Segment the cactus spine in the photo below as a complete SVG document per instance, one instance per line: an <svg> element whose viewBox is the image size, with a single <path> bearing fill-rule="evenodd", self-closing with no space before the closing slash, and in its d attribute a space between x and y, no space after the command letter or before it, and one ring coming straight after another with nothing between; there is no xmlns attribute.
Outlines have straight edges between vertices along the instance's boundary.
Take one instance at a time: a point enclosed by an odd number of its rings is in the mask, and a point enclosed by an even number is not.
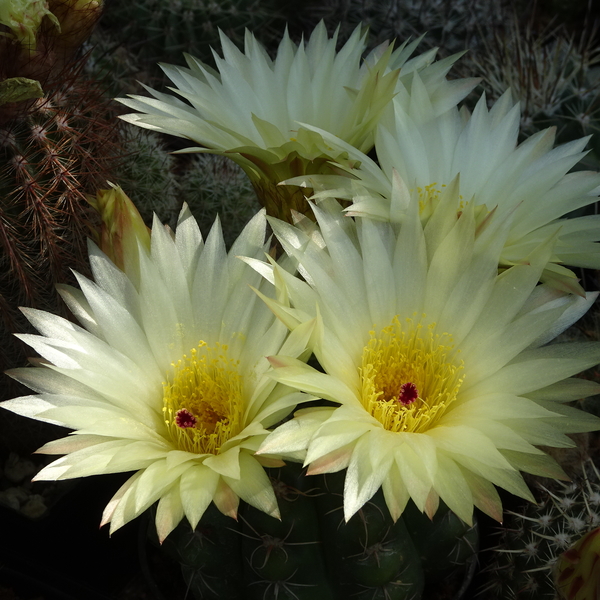
<svg viewBox="0 0 600 600"><path fill-rule="evenodd" d="M514 600L518 599L557 600L561 598L554 584L554 570L559 557L566 551L582 536L600 526L600 475L592 459L583 464L583 477L573 483L558 483L552 488L538 484L539 505L529 504L522 513L509 512L505 523L499 534L497 545L491 549L493 557L483 571L487 580L481 590L482 597L491 599Z"/></svg>
<svg viewBox="0 0 600 600"><path fill-rule="evenodd" d="M575 35L562 26L542 28L538 23L534 14L524 25L513 15L507 22L506 28L495 30L492 39L484 39L482 47L471 56L467 56L463 68L470 72L477 71L483 76L483 84L491 100L497 100L508 87L522 106L521 126L522 136L529 136L542 129L552 126L557 128L557 142L564 143L600 131L598 116L600 93L596 66L600 55L600 47L592 31L584 25ZM592 151L583 161L585 168L598 169L600 162L600 145L596 135L591 139Z"/></svg>

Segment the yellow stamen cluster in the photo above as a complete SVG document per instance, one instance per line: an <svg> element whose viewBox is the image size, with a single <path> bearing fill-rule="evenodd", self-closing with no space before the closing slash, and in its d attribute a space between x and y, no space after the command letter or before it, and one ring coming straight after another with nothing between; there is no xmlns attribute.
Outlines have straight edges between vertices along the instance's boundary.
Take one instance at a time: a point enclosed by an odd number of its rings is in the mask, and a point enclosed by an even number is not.
<svg viewBox="0 0 600 600"><path fill-rule="evenodd" d="M422 188L418 186L417 190L419 197L419 210L422 221L425 222L430 218L438 204L441 191L438 187L438 183L434 182ZM442 184L442 188L446 188L446 184Z"/></svg>
<svg viewBox="0 0 600 600"><path fill-rule="evenodd" d="M422 224L425 225L431 217L442 200L442 195L450 193L449 189L445 183L440 186L435 182L423 187L416 187L419 198L419 212ZM490 211L485 204L481 204L474 207L475 220L478 227L484 222L490 213ZM462 195L459 194L455 199L447 198L447 202L456 202L457 218L461 218L460 217L470 201L465 201ZM475 200L472 197L471 202Z"/></svg>
<svg viewBox="0 0 600 600"><path fill-rule="evenodd" d="M238 371L238 362L227 358L227 346L218 344L209 348L204 341L200 341L198 348L191 349L190 356L185 355L176 363L172 363L173 375L171 380L163 383L163 411L166 424L174 444L179 450L201 454L217 454L221 446L229 439L241 431L243 409L242 390L242 379Z"/></svg>
<svg viewBox="0 0 600 600"><path fill-rule="evenodd" d="M457 359L450 334L445 333L440 335L435 333L435 323L425 326L408 317L402 324L397 317L377 335L375 331L370 331L371 339L363 349L361 375L362 385L362 402L366 410L388 430L395 432L422 432L434 426L451 403L455 400L464 378L462 374L463 363ZM419 396L408 404L401 401L404 384L414 384Z"/></svg>

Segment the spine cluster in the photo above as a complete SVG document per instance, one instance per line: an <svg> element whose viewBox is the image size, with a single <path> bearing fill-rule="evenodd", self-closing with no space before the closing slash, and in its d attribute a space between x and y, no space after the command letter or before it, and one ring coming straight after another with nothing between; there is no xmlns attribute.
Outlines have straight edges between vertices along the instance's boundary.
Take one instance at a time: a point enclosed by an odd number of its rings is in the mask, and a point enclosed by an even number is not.
<svg viewBox="0 0 600 600"><path fill-rule="evenodd" d="M496 546L491 549L492 558L483 572L487 580L481 589L481 598L509 600L557 600L561 598L554 583L556 564L562 554L567 551L584 535L600 526L600 478L598 470L592 461L588 460L584 465L582 476L570 483L556 483L551 487L538 485L539 504L526 504L523 513L509 512L503 527L499 532Z"/></svg>

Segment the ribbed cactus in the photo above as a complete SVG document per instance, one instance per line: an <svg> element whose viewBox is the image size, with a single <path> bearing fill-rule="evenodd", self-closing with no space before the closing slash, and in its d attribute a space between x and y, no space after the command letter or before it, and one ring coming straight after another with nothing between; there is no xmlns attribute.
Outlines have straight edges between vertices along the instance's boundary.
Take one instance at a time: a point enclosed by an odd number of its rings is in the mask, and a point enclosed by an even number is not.
<svg viewBox="0 0 600 600"><path fill-rule="evenodd" d="M416 600L420 598L436 599L444 581L457 594L477 551L478 539L477 526L470 527L442 506L431 521L410 504L402 518L393 523L380 491L346 524L343 518L343 472L324 476L305 476L300 465L290 464L282 468L270 470L280 509L281 522L247 505L241 507L237 523L222 515L212 506L193 532L185 520L165 541L162 548L180 564L187 585L197 599L242 600L345 600L352 597L361 600Z"/></svg>
<svg viewBox="0 0 600 600"><path fill-rule="evenodd" d="M177 158L188 159L179 180L181 201L186 201L204 233L208 232L217 215L222 223L225 241L228 247L237 237L245 225L260 208L260 204L250 181L242 169L229 158L217 155L201 154Z"/></svg>
<svg viewBox="0 0 600 600"><path fill-rule="evenodd" d="M473 44L473 39L478 37L481 24L485 23L486 27L493 27L502 22L502 2L485 0L456 0L452 2L440 0L326 0L322 2L311 0L305 4L305 10L300 18L314 25L321 17L329 25L336 26L341 22L341 36L343 40L359 22L370 27L370 43L375 44L388 39L396 39L400 42L409 38L413 39L427 32L423 43L430 46L440 46L445 54L462 51Z"/></svg>
<svg viewBox="0 0 600 600"><path fill-rule="evenodd" d="M554 582L554 572L560 556L585 534L600 526L600 475L592 460L588 460L584 465L583 476L571 483L555 483L553 487L538 486L539 505L528 504L522 513L509 512L498 537L498 544L492 549L493 557L484 571L487 581L482 587L481 594L485 599L517 600L529 599L536 600L557 600L561 598Z"/></svg>
<svg viewBox="0 0 600 600"><path fill-rule="evenodd" d="M260 205L250 181L240 167L227 157L206 154L192 155L177 155L168 152L165 140L159 134L124 125L121 135L122 142L128 149L127 158L117 168L114 177L134 203L146 223L150 225L154 214L164 223L174 227L183 203L187 203L203 232L207 235L218 214L222 225L224 238L227 246L231 245L246 224L259 209Z"/></svg>
<svg viewBox="0 0 600 600"><path fill-rule="evenodd" d="M85 193L94 193L97 187L103 185L120 147L116 145L115 121L110 119L110 109L97 84L80 80L76 69L67 85L47 91L45 96L0 126L0 186L1 210L0 229L2 252L0 262L0 293L5 304L2 313L4 324L8 331L22 331L24 326L16 306L27 305L64 313L57 300L54 284L71 280L70 268L85 269L86 238L89 233L91 210L85 198ZM7 346L14 348L14 343L3 336L1 352L7 352ZM15 364L15 358L9 359L12 349L3 358L3 365Z"/></svg>
<svg viewBox="0 0 600 600"><path fill-rule="evenodd" d="M119 164L114 176L115 182L122 186L137 208L147 224L151 224L154 212L163 223L174 226L182 204L180 180L183 176L182 171L182 159L168 152L161 135L129 126L124 126L121 131L122 145L127 148L127 158Z"/></svg>

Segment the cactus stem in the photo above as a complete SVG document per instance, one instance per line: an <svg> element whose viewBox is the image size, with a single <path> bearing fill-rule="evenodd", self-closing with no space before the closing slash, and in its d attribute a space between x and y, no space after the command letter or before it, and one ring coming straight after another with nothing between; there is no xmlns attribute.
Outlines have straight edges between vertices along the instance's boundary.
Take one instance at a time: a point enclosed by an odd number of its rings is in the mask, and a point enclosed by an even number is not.
<svg viewBox="0 0 600 600"><path fill-rule="evenodd" d="M260 534L244 516L240 514L240 517L244 522L256 535L256 537L245 533L241 531L238 531L239 534L249 539L262 542L262 545L256 547L251 554L250 559L250 565L252 566L255 553L262 548L266 548L266 552L263 564L256 568L262 569L266 566L271 554L275 550L281 550L285 556L287 562L289 557L285 546L291 546L314 545L319 543L318 541L298 542L289 542L287 541L293 530L294 523L291 524L288 532L283 538L266 534Z"/></svg>
<svg viewBox="0 0 600 600"><path fill-rule="evenodd" d="M263 593L263 599L266 600L268 594L272 589L274 598L278 598L281 591L285 591L296 600L299 600L298 596L290 589L290 586L307 588L308 587L316 587L312 584L292 583L290 580L297 574L297 568L290 576L283 581L279 581L259 580L249 583L248 586L267 584L267 585ZM257 571L251 566L252 570L258 575Z"/></svg>

